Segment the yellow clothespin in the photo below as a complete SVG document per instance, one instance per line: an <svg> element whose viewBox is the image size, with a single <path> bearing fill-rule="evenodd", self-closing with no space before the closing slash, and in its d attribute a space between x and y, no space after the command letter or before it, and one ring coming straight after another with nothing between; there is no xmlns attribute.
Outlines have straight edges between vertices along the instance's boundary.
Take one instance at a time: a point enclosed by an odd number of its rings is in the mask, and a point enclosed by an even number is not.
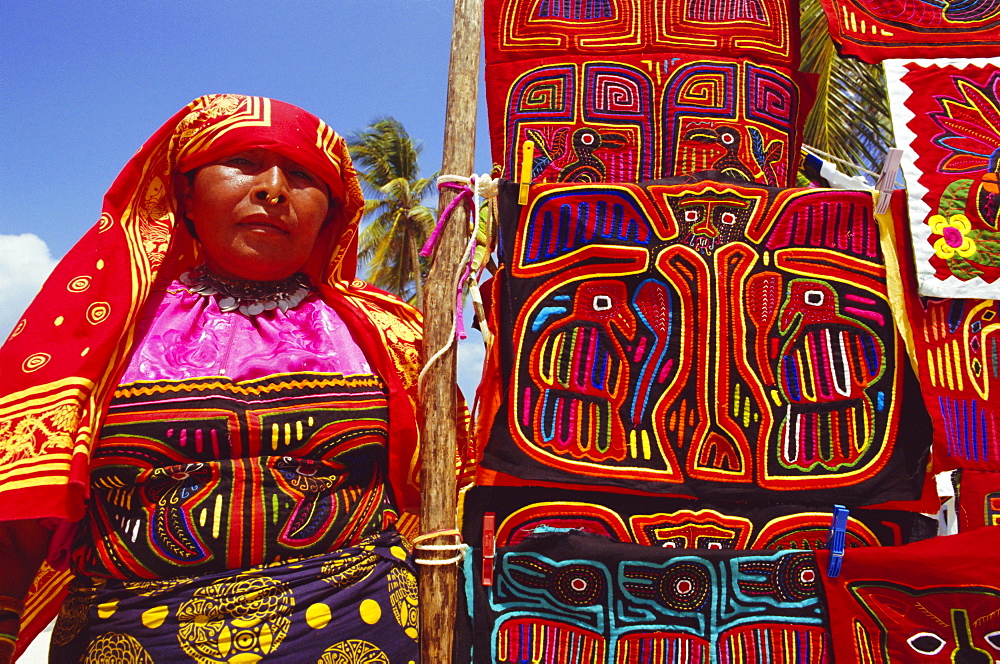
<svg viewBox="0 0 1000 664"><path fill-rule="evenodd" d="M523 205L527 204L528 200L529 187L532 179L532 171L534 152L534 142L531 140L527 140L523 143L522 152L522 157L520 165L520 175L519 179L520 185L519 189L518 204Z"/></svg>

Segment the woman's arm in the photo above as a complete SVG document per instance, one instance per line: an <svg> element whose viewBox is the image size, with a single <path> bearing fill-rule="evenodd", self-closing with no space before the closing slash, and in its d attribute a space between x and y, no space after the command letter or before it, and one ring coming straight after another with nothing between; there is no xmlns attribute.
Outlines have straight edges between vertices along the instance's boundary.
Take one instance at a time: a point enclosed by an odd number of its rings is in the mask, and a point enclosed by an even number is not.
<svg viewBox="0 0 1000 664"><path fill-rule="evenodd" d="M16 638L20 625L20 615L11 611L21 607L33 580L45 558L52 532L35 520L14 521L0 522L0 594L0 664L9 664L12 660L14 644L8 637Z"/></svg>

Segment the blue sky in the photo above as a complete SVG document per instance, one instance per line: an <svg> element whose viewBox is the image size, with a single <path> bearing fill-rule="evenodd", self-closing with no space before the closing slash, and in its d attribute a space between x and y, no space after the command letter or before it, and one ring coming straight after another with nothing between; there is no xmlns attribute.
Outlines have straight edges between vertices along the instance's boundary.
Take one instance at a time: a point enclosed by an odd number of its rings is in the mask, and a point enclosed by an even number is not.
<svg viewBox="0 0 1000 664"><path fill-rule="evenodd" d="M127 159L160 124L190 100L205 93L234 92L273 97L292 102L320 116L341 133L357 132L379 116L394 116L423 144L422 173L429 174L440 169L452 12L450 0L169 0L3 0L0 4L0 95L0 181L8 195L0 210L0 339L12 326L46 272L99 217L103 195ZM484 105L481 98L476 162L479 173L490 170Z"/></svg>

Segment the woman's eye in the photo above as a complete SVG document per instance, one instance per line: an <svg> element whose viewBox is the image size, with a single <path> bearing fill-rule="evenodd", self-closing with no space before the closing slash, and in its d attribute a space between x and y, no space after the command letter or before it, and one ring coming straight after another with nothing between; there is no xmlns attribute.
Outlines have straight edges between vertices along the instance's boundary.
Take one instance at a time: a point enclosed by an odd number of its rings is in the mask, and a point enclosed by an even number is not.
<svg viewBox="0 0 1000 664"><path fill-rule="evenodd" d="M309 173L305 171L298 170L294 170L289 172L294 177L310 181L314 180L313 176Z"/></svg>

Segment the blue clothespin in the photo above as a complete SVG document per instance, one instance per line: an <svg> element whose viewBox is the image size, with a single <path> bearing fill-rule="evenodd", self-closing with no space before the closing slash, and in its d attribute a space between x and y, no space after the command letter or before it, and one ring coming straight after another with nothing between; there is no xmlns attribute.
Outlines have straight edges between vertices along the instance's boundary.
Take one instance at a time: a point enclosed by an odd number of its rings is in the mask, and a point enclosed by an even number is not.
<svg viewBox="0 0 1000 664"><path fill-rule="evenodd" d="M827 548L830 552L828 571L828 576L832 578L838 577L841 571L846 542L846 529L849 512L847 508L841 505L834 505L833 516L827 539Z"/></svg>

